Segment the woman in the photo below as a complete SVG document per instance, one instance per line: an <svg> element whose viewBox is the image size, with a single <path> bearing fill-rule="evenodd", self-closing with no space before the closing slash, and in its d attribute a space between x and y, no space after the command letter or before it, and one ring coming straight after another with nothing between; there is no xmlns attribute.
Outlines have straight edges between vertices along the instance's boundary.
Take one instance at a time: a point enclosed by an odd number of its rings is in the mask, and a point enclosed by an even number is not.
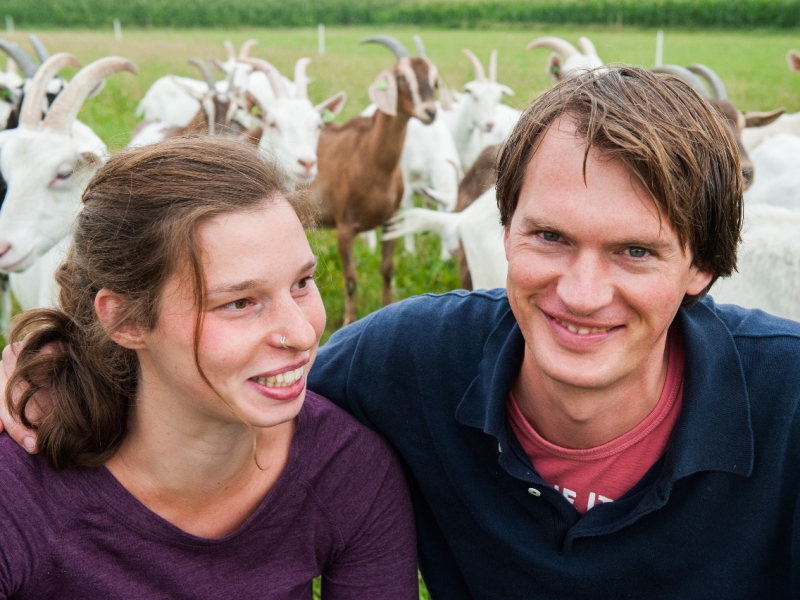
<svg viewBox="0 0 800 600"><path fill-rule="evenodd" d="M321 573L323 598L417 598L412 516L401 470L383 442L325 399L305 391L305 376L313 362L326 319L313 276L316 264L303 229L310 206L281 186L279 173L248 146L218 138L175 139L114 156L87 186L70 253L58 273L61 309L24 313L11 337L29 334L10 385L31 385L18 408L20 417L36 389L49 387L55 407L37 424L40 455L32 458L6 436L0 437L0 481L16 481L0 490L0 598L311 598L312 579ZM54 341L58 351L39 355L38 350Z"/></svg>

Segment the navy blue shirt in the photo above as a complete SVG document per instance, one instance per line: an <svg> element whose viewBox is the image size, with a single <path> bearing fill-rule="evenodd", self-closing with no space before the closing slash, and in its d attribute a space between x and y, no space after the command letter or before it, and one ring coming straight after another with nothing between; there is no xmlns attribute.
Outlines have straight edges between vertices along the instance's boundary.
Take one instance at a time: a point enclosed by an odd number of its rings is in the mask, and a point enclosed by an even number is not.
<svg viewBox="0 0 800 600"><path fill-rule="evenodd" d="M475 598L497 600L548 598L800 598L800 324L732 306L718 306L708 299L675 317L683 333L686 360L683 405L668 451L633 489L614 502L597 505L582 517L571 503L539 477L509 427L504 403L522 362L524 341L503 290L416 297L393 305L338 331L321 350L310 376L309 387L338 403L388 439L400 455L409 479L416 516L420 568L434 600Z"/></svg>

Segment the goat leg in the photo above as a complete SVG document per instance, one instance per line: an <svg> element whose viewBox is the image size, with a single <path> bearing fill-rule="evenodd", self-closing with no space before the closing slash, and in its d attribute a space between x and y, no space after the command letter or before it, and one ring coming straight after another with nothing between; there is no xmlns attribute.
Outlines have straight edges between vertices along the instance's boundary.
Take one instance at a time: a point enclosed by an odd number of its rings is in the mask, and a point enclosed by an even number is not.
<svg viewBox="0 0 800 600"><path fill-rule="evenodd" d="M355 305L355 293L357 285L357 281L354 260L353 249L356 232L354 226L347 224L341 224L337 227L338 249L342 261L345 293L345 304L343 326L348 325L356 320Z"/></svg>
<svg viewBox="0 0 800 600"><path fill-rule="evenodd" d="M391 283L393 274L393 254L396 240L382 240L382 250L381 271L383 279L383 307L392 303L392 287Z"/></svg>

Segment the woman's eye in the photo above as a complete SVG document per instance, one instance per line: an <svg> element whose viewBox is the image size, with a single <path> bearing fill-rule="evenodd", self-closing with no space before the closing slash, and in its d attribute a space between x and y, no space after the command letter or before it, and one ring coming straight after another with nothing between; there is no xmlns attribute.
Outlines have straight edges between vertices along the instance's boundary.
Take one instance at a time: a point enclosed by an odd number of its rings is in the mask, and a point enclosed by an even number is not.
<svg viewBox="0 0 800 600"><path fill-rule="evenodd" d="M313 282L313 277L305 277L297 282L295 285L296 289L301 290L307 289Z"/></svg>
<svg viewBox="0 0 800 600"><path fill-rule="evenodd" d="M223 305L223 308L226 308L240 310L246 309L250 302L246 299L239 299L234 301L233 301Z"/></svg>
<svg viewBox="0 0 800 600"><path fill-rule="evenodd" d="M627 254L634 258L644 258L649 253L646 249L638 247L631 247L626 249Z"/></svg>
<svg viewBox="0 0 800 600"><path fill-rule="evenodd" d="M541 238L549 242L555 242L560 241L561 237L560 235L552 232L545 231L540 233Z"/></svg>

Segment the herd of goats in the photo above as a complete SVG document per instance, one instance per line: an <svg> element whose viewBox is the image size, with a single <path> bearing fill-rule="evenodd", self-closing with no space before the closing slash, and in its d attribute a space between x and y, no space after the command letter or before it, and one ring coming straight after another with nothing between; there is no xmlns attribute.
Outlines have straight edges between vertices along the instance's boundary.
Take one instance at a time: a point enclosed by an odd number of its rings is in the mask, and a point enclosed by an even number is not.
<svg viewBox="0 0 800 600"><path fill-rule="evenodd" d="M488 71L471 51L464 49L476 76L459 92L447 89L417 36L414 58L403 44L389 36L374 36L362 41L385 45L396 57L395 64L379 73L369 87L370 107L344 124L331 122L346 102L343 91L314 106L307 97L306 57L297 61L291 81L265 60L248 56L256 41L245 42L238 52L226 41L227 60L192 60L203 80L168 75L155 81L136 109L142 120L132 135L131 146L142 146L175 135L224 135L251 140L281 164L293 186L307 187L319 203L321 226L336 228L345 281L345 325L355 320L356 273L353 252L355 235L364 234L374 249L376 228L383 226L381 267L384 303L391 302L392 257L396 238L404 238L406 249L413 253L414 234L425 231L441 235L443 255L456 254L460 260L462 286L468 289L504 287L507 270L494 187L497 150L521 114L500 101L513 90L497 81L497 52L491 54ZM8 274L8 286L23 310L57 303L54 274L69 245L83 187L107 157L107 147L90 128L75 118L85 100L101 91L106 77L121 71L137 72L135 65L122 57L104 57L79 70L69 83L57 74L66 66L81 68L77 59L67 52L51 55L33 34L30 38L39 63L18 46L0 38L0 47L9 55L9 67L0 76L0 168L4 199L0 208L0 271ZM738 142L746 188L745 230L737 274L714 285L714 299L755 308L800 321L800 114L742 112L729 101L722 79L706 65L666 65L655 69L683 79L723 114ZM563 39L547 36L532 41L527 49L550 48L547 69L554 81L604 64L591 41L583 36L576 47ZM413 208L414 194L423 195L436 209ZM800 54L788 52L789 68L800 72ZM10 313L10 299L3 309L6 324ZM211 66L224 74L217 81Z"/></svg>

